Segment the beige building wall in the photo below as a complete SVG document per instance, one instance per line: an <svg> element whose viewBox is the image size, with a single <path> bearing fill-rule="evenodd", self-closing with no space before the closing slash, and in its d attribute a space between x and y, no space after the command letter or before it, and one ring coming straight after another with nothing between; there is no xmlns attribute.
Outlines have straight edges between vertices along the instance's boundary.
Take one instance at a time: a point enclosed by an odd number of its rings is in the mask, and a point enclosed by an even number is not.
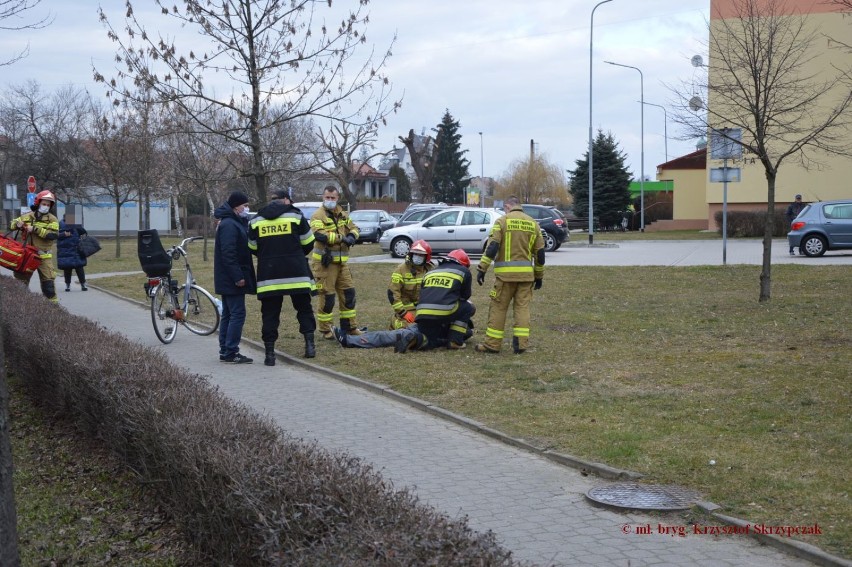
<svg viewBox="0 0 852 567"><path fill-rule="evenodd" d="M797 193L801 193L805 201L826 200L852 197L852 158L813 153L815 160L806 168L793 156L785 158L777 174L775 201L779 208L785 208ZM837 72L835 68L849 68L852 64L852 54L840 47L832 38L849 38L852 34L852 17L843 17L838 6L809 0L787 0L787 7L807 14L806 24L819 30L819 38L815 43L816 51L805 72L826 80ZM728 184L728 210L755 210L765 206L767 199L767 183L762 165L750 155L744 155L742 160L729 161L729 166L741 167L741 182ZM723 188L723 183L709 183L709 172L706 182L706 201L709 223L713 226L713 212L721 209ZM711 0L711 19L717 20L720 13L724 17L732 17L735 0ZM837 84L834 100L839 100L843 92L848 92L848 86ZM721 160L711 160L708 152L707 169L723 166ZM710 69L711 77L718 62L711 52L710 57ZM730 125L719 123L713 126L720 128ZM714 102L712 96L708 103L712 109Z"/></svg>

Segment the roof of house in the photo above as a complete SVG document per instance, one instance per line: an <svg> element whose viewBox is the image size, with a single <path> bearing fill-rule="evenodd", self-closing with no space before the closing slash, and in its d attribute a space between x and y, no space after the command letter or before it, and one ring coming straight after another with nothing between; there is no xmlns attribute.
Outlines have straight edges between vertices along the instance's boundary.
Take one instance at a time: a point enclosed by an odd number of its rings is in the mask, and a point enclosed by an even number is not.
<svg viewBox="0 0 852 567"><path fill-rule="evenodd" d="M706 161L707 149L705 147L688 154L673 159L657 166L658 169L675 170L691 170L706 169Z"/></svg>

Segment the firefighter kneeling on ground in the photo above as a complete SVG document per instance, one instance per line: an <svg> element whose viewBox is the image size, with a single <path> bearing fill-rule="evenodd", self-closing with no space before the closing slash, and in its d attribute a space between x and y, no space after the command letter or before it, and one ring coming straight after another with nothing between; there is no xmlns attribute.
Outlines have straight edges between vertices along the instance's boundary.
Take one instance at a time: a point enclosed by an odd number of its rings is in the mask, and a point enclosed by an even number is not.
<svg viewBox="0 0 852 567"><path fill-rule="evenodd" d="M22 215L11 222L10 230L21 230L24 235L23 241L30 239L33 245L38 249L41 262L38 268L41 290L44 296L54 302L58 303L55 287L55 271L53 265L53 258L52 249L58 237L59 227L59 220L53 213L56 199L52 192L45 190L36 195L34 204L31 208L31 212ZM33 273L24 273L14 272L14 278L28 285Z"/></svg>
<svg viewBox="0 0 852 567"><path fill-rule="evenodd" d="M404 353L410 350L428 350L441 347L456 350L465 348L465 341L473 335L472 317L476 310L470 300L472 289L472 277L469 269L470 259L462 249L452 251L433 269L424 276L414 322L406 328L389 331L375 331L356 336L347 335L343 329L333 328L334 335L342 347L359 348L374 348L394 346L395 352Z"/></svg>
<svg viewBox="0 0 852 567"><path fill-rule="evenodd" d="M390 325L391 330L405 328L414 323L417 305L424 276L433 267L431 263L432 247L424 240L417 240L412 244L404 261L393 271L388 291L388 298L394 312Z"/></svg>

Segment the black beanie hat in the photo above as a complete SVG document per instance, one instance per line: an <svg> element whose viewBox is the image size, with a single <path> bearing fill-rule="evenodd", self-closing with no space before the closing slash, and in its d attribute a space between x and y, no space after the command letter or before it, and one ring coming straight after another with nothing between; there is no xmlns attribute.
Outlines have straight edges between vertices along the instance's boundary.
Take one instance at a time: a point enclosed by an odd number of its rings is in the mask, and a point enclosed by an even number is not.
<svg viewBox="0 0 852 567"><path fill-rule="evenodd" d="M240 191L235 191L230 194L227 200L227 205L233 209L242 205L248 203L249 199L247 195Z"/></svg>

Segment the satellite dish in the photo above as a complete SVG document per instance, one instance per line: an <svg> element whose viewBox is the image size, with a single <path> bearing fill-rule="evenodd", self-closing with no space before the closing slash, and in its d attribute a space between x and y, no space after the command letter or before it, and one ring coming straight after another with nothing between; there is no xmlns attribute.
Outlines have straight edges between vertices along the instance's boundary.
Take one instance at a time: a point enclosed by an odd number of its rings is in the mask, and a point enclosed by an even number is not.
<svg viewBox="0 0 852 567"><path fill-rule="evenodd" d="M703 100L697 96L693 96L689 101L689 108L694 112L701 110L704 106Z"/></svg>
<svg viewBox="0 0 852 567"><path fill-rule="evenodd" d="M703 58L699 55L694 55L691 59L691 63L693 67L702 67L704 66L703 62Z"/></svg>

